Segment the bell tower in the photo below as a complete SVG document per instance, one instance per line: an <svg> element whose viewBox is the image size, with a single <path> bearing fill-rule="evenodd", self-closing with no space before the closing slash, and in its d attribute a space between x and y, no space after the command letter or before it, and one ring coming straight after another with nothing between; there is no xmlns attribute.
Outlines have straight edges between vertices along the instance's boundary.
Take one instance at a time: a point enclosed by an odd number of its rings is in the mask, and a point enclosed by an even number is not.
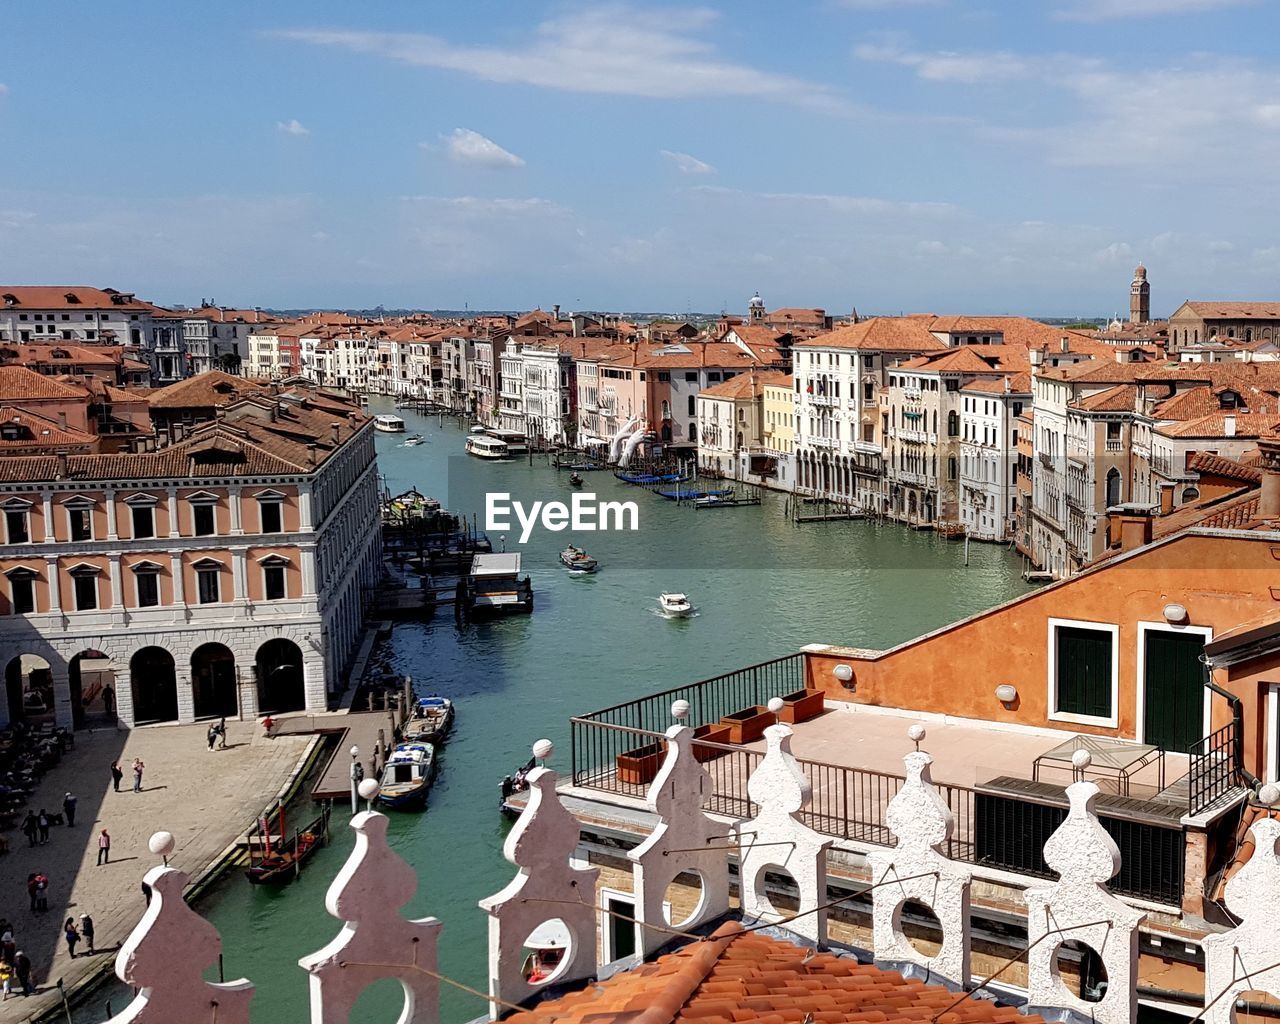
<svg viewBox="0 0 1280 1024"><path fill-rule="evenodd" d="M763 323L766 313L764 300L762 299L757 291L749 301L749 321L753 324L759 324Z"/></svg>
<svg viewBox="0 0 1280 1024"><path fill-rule="evenodd" d="M1130 324L1144 324L1150 322L1150 285L1147 279L1146 268L1140 263L1135 270L1133 280L1131 284L1130 309Z"/></svg>

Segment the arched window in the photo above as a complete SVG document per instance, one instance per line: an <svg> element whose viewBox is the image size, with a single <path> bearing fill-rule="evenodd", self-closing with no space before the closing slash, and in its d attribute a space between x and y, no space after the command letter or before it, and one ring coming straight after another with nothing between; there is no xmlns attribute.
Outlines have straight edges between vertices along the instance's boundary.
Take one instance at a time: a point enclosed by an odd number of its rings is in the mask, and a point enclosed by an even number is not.
<svg viewBox="0 0 1280 1024"><path fill-rule="evenodd" d="M959 414L953 410L948 413L947 421L949 437L956 437L959 433Z"/></svg>
<svg viewBox="0 0 1280 1024"><path fill-rule="evenodd" d="M688 415L696 415L696 395L690 394L688 398Z"/></svg>

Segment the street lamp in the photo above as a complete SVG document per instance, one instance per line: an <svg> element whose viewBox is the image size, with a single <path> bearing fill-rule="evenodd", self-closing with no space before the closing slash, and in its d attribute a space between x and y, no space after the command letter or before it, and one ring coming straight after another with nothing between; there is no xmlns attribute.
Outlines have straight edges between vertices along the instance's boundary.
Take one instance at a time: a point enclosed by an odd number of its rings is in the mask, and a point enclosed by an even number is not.
<svg viewBox="0 0 1280 1024"><path fill-rule="evenodd" d="M364 779L364 769L359 760L360 751L358 745L353 745L350 749L351 762L350 771L351 793L351 810L354 816L358 811L358 784Z"/></svg>

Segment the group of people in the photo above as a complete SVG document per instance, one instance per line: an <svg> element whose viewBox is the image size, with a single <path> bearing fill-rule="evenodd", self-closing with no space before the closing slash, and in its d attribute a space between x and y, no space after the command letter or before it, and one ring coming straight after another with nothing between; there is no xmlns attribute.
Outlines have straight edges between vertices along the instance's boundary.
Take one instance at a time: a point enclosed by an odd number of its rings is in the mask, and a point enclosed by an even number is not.
<svg viewBox="0 0 1280 1024"><path fill-rule="evenodd" d="M29 847L45 845L49 842L51 826L56 823L62 823L69 827L74 827L78 800L71 792L67 792L62 803L63 812L60 817L41 808L38 814L29 810L21 826L22 833L27 837Z"/></svg>
<svg viewBox="0 0 1280 1024"><path fill-rule="evenodd" d="M226 736L226 720L224 716L219 722L210 725L207 732L208 748L211 751L215 749L215 744L219 742L218 749L227 749Z"/></svg>
<svg viewBox="0 0 1280 1024"><path fill-rule="evenodd" d="M132 791L136 793L142 791L142 779L145 766L141 759L135 757L132 764L133 784ZM114 791L118 793L125 773L118 761L113 761L110 768Z"/></svg>
<svg viewBox="0 0 1280 1024"><path fill-rule="evenodd" d="M25 996L31 995L34 990L31 961L25 952L17 947L13 927L8 921L0 920L0 989L5 999L16 990ZM90 920L90 931L92 931L92 921Z"/></svg>

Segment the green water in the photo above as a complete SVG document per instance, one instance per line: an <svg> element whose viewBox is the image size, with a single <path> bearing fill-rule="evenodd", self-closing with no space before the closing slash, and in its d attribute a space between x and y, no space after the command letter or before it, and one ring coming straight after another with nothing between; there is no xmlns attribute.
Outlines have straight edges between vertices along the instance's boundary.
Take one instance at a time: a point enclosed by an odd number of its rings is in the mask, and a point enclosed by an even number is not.
<svg viewBox="0 0 1280 1024"><path fill-rule="evenodd" d="M536 592L534 615L458 627L448 609L429 624L399 624L377 662L455 700L459 712L426 813L392 815L391 843L418 870L421 888L404 911L409 916L436 916L444 922L439 962L444 973L477 988L485 988L486 919L475 903L505 885L515 870L500 857L506 826L497 809L498 781L528 756L530 742L545 735L560 745L550 766L567 770L567 720L570 715L791 652L812 641L885 647L1025 592L1018 560L1004 548L974 544L964 567L964 545L896 526L857 522L794 526L784 517L782 497L768 495L762 507L699 511L676 505L599 472L586 474L585 492L639 503L638 532L585 534L573 538L602 563L597 576L575 577L561 569L556 556L571 536L538 530L523 548L508 534L506 550L521 550ZM307 979L295 961L329 941L340 926L323 909L323 893L351 847L350 834L335 813L335 842L314 859L299 881L280 891L252 888L239 876L228 878L200 909L221 930L227 978L249 976L258 986L251 1013L254 1024L302 1024L307 1015ZM569 477L541 461L491 464L461 455L464 433L456 425L401 411L411 431L421 431L429 443L406 449L400 435L378 435L379 466L393 494L414 485L456 510L483 512L483 491L508 490L518 501L565 500ZM399 998L387 987L371 990L352 1016L353 1024L394 1022ZM693 619L672 622L655 614L656 595L667 589L687 592L700 613ZM482 999L444 987L443 1020L469 1021L487 1012ZM104 1020L101 993L76 1017L77 1023ZM392 412L391 403L374 401L370 412ZM128 993L109 993L118 1012Z"/></svg>

